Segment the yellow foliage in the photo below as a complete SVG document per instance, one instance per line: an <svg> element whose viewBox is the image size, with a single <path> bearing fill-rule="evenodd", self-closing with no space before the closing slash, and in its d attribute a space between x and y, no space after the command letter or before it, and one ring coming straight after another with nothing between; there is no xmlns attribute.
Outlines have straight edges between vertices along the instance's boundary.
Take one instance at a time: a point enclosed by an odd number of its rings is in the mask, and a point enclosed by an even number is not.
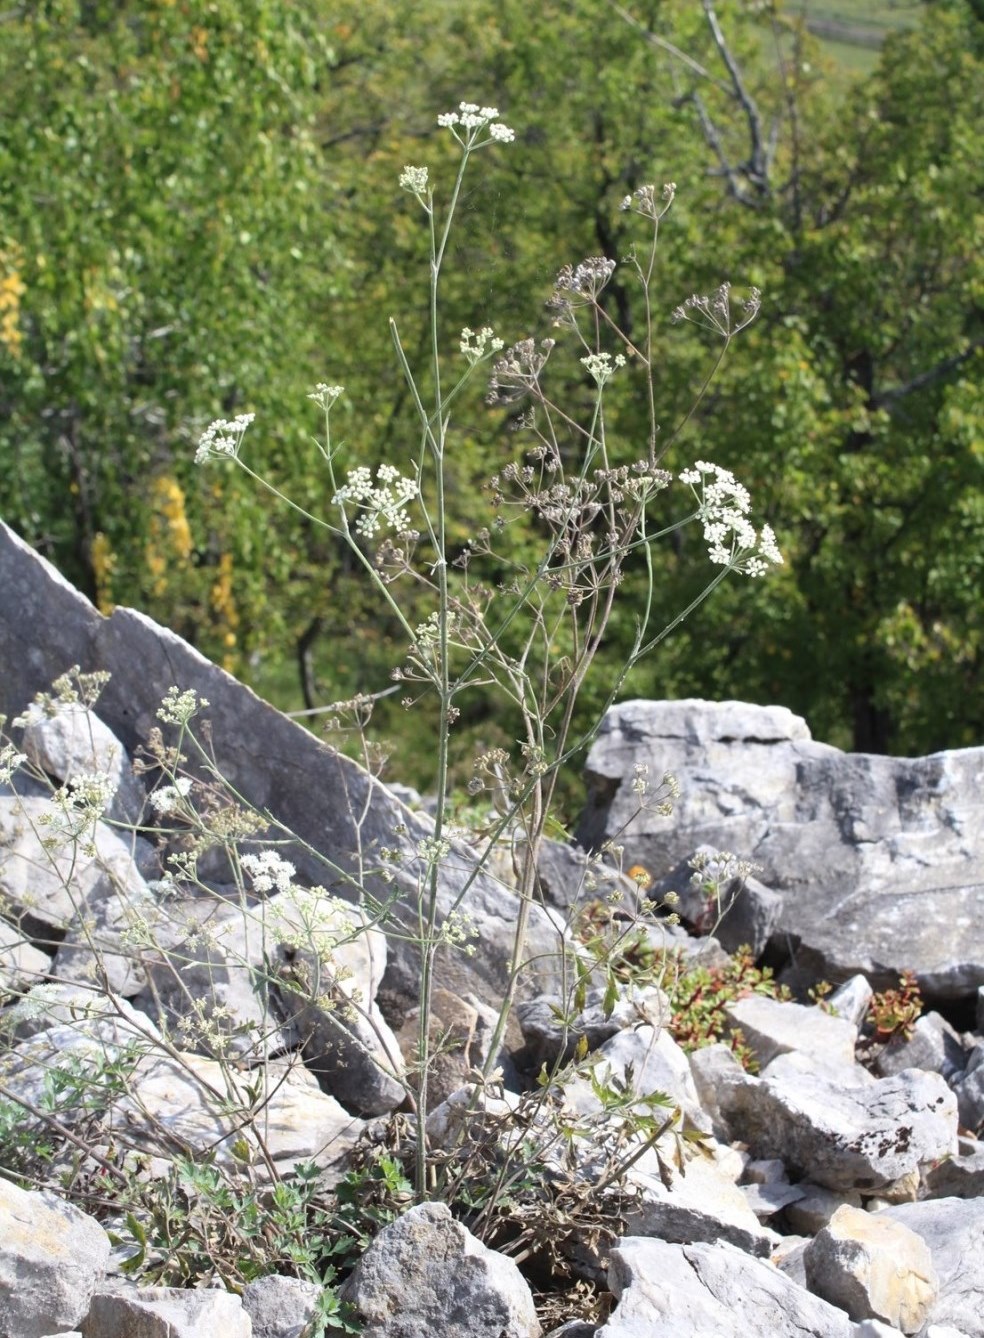
<svg viewBox="0 0 984 1338"><path fill-rule="evenodd" d="M15 359L21 355L22 333L20 325L21 298L26 291L26 286L20 276L24 258L17 244L7 242L0 247L0 345Z"/></svg>
<svg viewBox="0 0 984 1338"><path fill-rule="evenodd" d="M100 612L106 615L110 614L115 606L112 596L112 576L116 566L116 556L112 550L107 536L100 530L93 538L90 555L96 589L96 605Z"/></svg>
<svg viewBox="0 0 984 1338"><path fill-rule="evenodd" d="M184 566L189 562L193 548L192 536L185 508L185 494L176 480L167 474L154 479L151 485L151 514L148 526L148 538L145 548L145 561L151 578L151 591L154 596L164 596L168 587L168 568L174 565Z"/></svg>

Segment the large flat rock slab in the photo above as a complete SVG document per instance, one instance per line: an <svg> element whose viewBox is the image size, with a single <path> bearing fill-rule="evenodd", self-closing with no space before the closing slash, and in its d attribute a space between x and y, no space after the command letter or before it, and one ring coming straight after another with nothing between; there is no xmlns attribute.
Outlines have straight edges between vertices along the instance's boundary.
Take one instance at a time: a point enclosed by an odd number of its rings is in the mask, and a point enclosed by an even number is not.
<svg viewBox="0 0 984 1338"><path fill-rule="evenodd" d="M85 673L105 669L112 675L98 703L97 714L131 755L159 725L156 712L168 689L191 690L208 701L211 745L218 770L254 808L271 815L305 844L279 848L297 868L299 881L326 887L331 893L353 901L360 889L382 903L393 899L392 915L410 934L416 933L418 896L427 871L418 846L433 832L430 818L410 810L376 778L270 706L179 637L138 612L119 607L107 618L7 527L0 523L0 712L13 719L60 674L77 663ZM467 887L462 908L472 919L481 948L473 958L459 952L442 954L437 970L442 987L497 1003L507 976L519 901L514 892L485 871L476 874L474 853L457 843L441 865L438 904L442 916L452 910ZM531 992L550 987L554 980L553 961L561 943L557 928L545 912L534 906L528 942ZM386 986L416 997L420 958L412 944L393 937ZM381 849L400 852L389 882L380 877Z"/></svg>
<svg viewBox="0 0 984 1338"><path fill-rule="evenodd" d="M617 833L624 848L623 866L642 865L658 880L703 845L732 852L761 866L756 877L783 897L775 935L798 944L803 972L837 982L861 971L879 985L894 984L900 971L914 969L925 993L939 999L972 997L984 979L984 747L909 759L847 753L812 740L805 722L783 708L691 700L674 702L627 701L609 711L587 761L589 797L577 837L593 849ZM670 818L640 808L631 784L638 765L645 765L655 783L667 770L677 778L682 792Z"/></svg>

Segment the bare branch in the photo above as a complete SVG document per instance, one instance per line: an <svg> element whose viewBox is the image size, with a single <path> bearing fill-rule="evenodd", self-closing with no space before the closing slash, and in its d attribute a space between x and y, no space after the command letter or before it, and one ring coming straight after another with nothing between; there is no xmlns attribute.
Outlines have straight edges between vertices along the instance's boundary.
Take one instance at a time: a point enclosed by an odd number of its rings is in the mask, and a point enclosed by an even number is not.
<svg viewBox="0 0 984 1338"><path fill-rule="evenodd" d="M709 81L722 92L730 95L731 90L728 84L713 75L698 62L666 39L653 32L615 0L609 0L610 6L620 18L638 31L648 43L668 53L701 77Z"/></svg>
<svg viewBox="0 0 984 1338"><path fill-rule="evenodd" d="M958 354L954 354L904 383L873 396L871 402L874 407L889 407L910 394L922 389L944 378L951 372L973 357L984 345L984 340L976 340L966 349Z"/></svg>
<svg viewBox="0 0 984 1338"><path fill-rule="evenodd" d="M729 73L735 98L741 104L746 116L751 144L749 160L745 167L745 172L753 186L762 193L769 194L771 189L770 180L771 156L765 140L760 111L745 84L739 67L723 35L714 7L713 0L703 0L703 7L714 42Z"/></svg>

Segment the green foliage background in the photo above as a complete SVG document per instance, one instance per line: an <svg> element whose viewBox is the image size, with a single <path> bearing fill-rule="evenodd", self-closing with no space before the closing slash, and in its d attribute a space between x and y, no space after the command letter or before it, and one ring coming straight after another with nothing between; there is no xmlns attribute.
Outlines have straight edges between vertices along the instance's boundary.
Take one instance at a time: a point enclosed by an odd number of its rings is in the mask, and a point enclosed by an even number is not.
<svg viewBox="0 0 984 1338"><path fill-rule="evenodd" d="M386 689L401 648L342 551L232 470L194 470L194 441L210 418L254 410L248 460L313 512L331 505L309 441L319 422L305 395L319 379L347 385L334 417L346 463L400 462L417 438L386 325L394 315L409 350L423 343L426 287L422 218L396 184L405 163L427 163L437 184L452 158L434 117L466 98L499 106L518 139L470 181L444 299L448 351L462 325L492 324L507 341L550 332L543 304L559 265L597 253L621 259L633 242L618 200L644 181L678 183L660 255L660 416L667 433L684 416L718 352L708 339L668 321L680 299L728 280L764 290L761 318L738 342L665 463L677 469L702 456L733 468L779 536L787 566L765 582L729 581L627 685L632 695L731 697L784 704L806 716L816 736L855 749L915 753L984 742L981 592L984 545L980 139L984 109L984 22L967 0L934 0L915 29L889 37L873 73L849 82L792 19L759 0L720 0L715 13L773 151L756 165L746 116L704 12L694 0L638 0L628 21L606 0L420 0L414 7L384 0L37 0L0 18L0 514L106 609L120 602L148 610L287 709L302 706L299 654L309 652L309 702ZM457 542L489 519L481 482L522 448L506 413L475 400L460 407L452 498ZM392 774L427 785L427 711L405 715L386 700L379 721L396 743ZM670 618L708 577L702 543L690 540L660 555L660 609ZM477 700L459 727L462 760L475 744L509 743L509 723ZM627 462L637 457L645 423L628 375L610 420ZM633 633L631 572L606 652L613 666ZM618 278L607 292L613 314L631 328L640 316ZM575 402L587 392L573 376L564 393Z"/></svg>

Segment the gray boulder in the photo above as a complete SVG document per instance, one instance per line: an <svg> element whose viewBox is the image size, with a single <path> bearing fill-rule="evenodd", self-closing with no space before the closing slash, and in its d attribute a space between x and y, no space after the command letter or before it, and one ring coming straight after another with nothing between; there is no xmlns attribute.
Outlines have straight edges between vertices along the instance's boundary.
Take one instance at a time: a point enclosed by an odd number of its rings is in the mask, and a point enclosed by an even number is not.
<svg viewBox="0 0 984 1338"><path fill-rule="evenodd" d="M364 1338L466 1338L539 1338L542 1329L537 1319L530 1290L514 1262L484 1246L439 1203L424 1203L410 1210L378 1234L340 1293L359 1313Z"/></svg>
<svg viewBox="0 0 984 1338"><path fill-rule="evenodd" d="M940 999L973 996L984 976L984 749L965 749L914 759L848 754L811 740L806 723L783 708L697 701L659 702L627 701L611 709L587 759L588 801L577 835L581 845L594 849L618 832L627 864L639 862L659 878L701 845L732 851L761 865L760 878L784 898L776 933L800 943L799 960L804 979L839 981L863 971L879 988L894 984L901 969L914 969L925 992ZM639 811L630 782L640 763L654 773L673 772L683 790L670 819Z"/></svg>
<svg viewBox="0 0 984 1338"><path fill-rule="evenodd" d="M94 1297L87 1317L82 1326L83 1338L206 1338L252 1338L252 1326L240 1297L221 1290L185 1290L174 1288L150 1287L145 1288L98 1292Z"/></svg>
<svg viewBox="0 0 984 1338"><path fill-rule="evenodd" d="M314 1283L277 1274L270 1274L247 1284L242 1291L242 1305L252 1323L252 1338L307 1338L313 1331L321 1288Z"/></svg>
<svg viewBox="0 0 984 1338"><path fill-rule="evenodd" d="M122 744L94 711L79 703L59 702L44 705L34 702L25 711L22 747L31 762L61 785L80 774L99 773L110 777L116 791L107 812L113 820L134 824L140 821L147 793L134 774Z"/></svg>
<svg viewBox="0 0 984 1338"><path fill-rule="evenodd" d="M0 1177L0 1332L7 1338L39 1338L46 1334L75 1327L88 1311L93 1292L108 1264L111 1244L105 1231L94 1219L48 1192L27 1191Z"/></svg>
<svg viewBox="0 0 984 1338"><path fill-rule="evenodd" d="M839 1208L804 1251L805 1276L810 1290L848 1313L853 1320L876 1319L893 1325L907 1335L916 1333L928 1320L941 1289L929 1249L923 1239L900 1222L845 1205Z"/></svg>
<svg viewBox="0 0 984 1338"><path fill-rule="evenodd" d="M612 1251L608 1284L619 1303L608 1322L599 1329L595 1338L749 1338L753 1335L772 1338L856 1338L853 1325L845 1313L803 1289L774 1267L727 1244L672 1244L657 1240L627 1237Z"/></svg>
<svg viewBox="0 0 984 1338"><path fill-rule="evenodd" d="M12 718L71 664L108 671L112 676L99 701L99 716L131 755L160 723L156 713L168 689L193 690L207 701L215 766L256 810L269 813L304 842L280 851L296 865L299 882L322 886L350 901L363 896L391 906L390 917L396 926L416 933L418 898L427 868L419 847L433 831L432 820L403 806L384 786L355 763L273 709L178 637L136 611L120 608L105 618L43 559L0 522L0 664L0 711ZM481 950L474 957L449 949L438 954L437 983L462 995L469 993L494 1004L509 973L513 929L520 904L514 892L486 873L476 874L474 852L457 842L440 867L438 910L442 917L458 906L473 919ZM528 982L532 992L554 986L556 957L562 941L556 923L538 906L530 917ZM419 950L394 935L386 986L413 999L418 986ZM385 867L382 850L396 851L400 858Z"/></svg>
<svg viewBox="0 0 984 1338"><path fill-rule="evenodd" d="M984 1199L939 1199L931 1201L902 1204L883 1209L877 1216L905 1226L923 1239L930 1249L934 1267L939 1277L939 1295L928 1316L930 1325L950 1326L971 1338L984 1338Z"/></svg>
<svg viewBox="0 0 984 1338"><path fill-rule="evenodd" d="M779 1156L792 1171L830 1189L874 1193L956 1151L957 1119L956 1098L939 1075L915 1070L872 1081L861 1070L824 1068L799 1054L791 1053L777 1057L758 1079L747 1074L730 1084L720 1095L721 1110L733 1137L742 1138L755 1156Z"/></svg>
<svg viewBox="0 0 984 1338"><path fill-rule="evenodd" d="M853 1064L857 1034L857 1028L846 1020L817 1008L752 994L725 1005L725 1013L732 1027L739 1030L762 1069L780 1054L796 1051L819 1054L846 1065Z"/></svg>

